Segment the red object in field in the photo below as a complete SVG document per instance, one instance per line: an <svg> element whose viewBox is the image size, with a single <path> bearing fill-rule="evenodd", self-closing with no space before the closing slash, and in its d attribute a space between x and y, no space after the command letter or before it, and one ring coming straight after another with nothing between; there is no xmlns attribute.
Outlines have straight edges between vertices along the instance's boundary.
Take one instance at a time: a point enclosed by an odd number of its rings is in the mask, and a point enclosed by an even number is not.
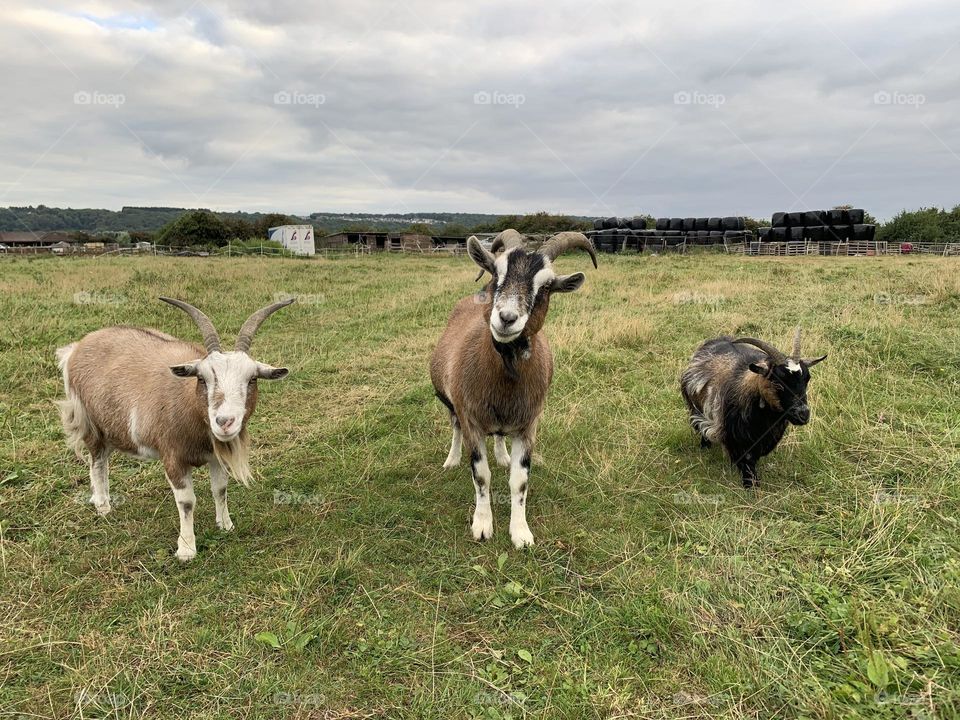
<svg viewBox="0 0 960 720"><path fill-rule="evenodd" d="M908 254L912 252L913 248L912 243L901 243L900 250L901 254Z"/></svg>

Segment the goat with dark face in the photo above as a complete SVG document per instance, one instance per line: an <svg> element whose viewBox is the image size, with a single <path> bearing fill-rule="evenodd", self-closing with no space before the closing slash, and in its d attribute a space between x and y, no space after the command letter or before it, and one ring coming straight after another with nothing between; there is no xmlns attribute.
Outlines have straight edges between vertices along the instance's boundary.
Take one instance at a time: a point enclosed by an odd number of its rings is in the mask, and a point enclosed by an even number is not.
<svg viewBox="0 0 960 720"><path fill-rule="evenodd" d="M575 291L584 283L584 274L556 275L551 264L559 255L573 249L587 250L596 266L595 248L581 233L561 233L552 237L536 252L526 252L520 234L510 230L498 235L488 252L474 236L467 242L471 258L493 278L479 294L458 301L431 359L431 376L437 395L449 411L454 435L444 468L454 468L460 463L462 446L469 452L476 496L472 533L478 541L492 537L493 521L490 500L490 471L487 462L485 437L495 436L495 455L499 465L510 466L511 511L510 534L516 548L534 544L525 516L528 477L537 425L553 375L553 358L542 329L552 294ZM508 455L504 438L510 434L513 443Z"/></svg>
<svg viewBox="0 0 960 720"><path fill-rule="evenodd" d="M804 425L811 419L806 390L810 379L809 368L824 360L827 356L805 359L800 357L800 328L796 330L792 353L789 357L770 344L754 338L721 337L707 341L697 349L681 378L681 390L689 410L691 424L700 436L702 448L715 442L720 443L740 472L745 487L752 487L758 480L756 466L759 459L774 450L790 425Z"/></svg>

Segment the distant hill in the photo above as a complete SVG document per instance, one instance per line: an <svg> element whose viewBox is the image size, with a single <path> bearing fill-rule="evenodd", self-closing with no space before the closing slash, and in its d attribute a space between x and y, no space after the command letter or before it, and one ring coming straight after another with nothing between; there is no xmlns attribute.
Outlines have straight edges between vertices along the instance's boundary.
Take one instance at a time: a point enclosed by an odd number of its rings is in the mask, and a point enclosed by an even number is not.
<svg viewBox="0 0 960 720"><path fill-rule="evenodd" d="M494 223L502 215L492 214L460 213L414 213L392 214L360 213L317 213L310 214L309 218L316 227L333 232L349 227L360 227L376 230L394 231L404 229L413 224L421 224L437 228L439 233L445 226L458 226L470 229L478 225Z"/></svg>
<svg viewBox="0 0 960 720"><path fill-rule="evenodd" d="M109 231L156 231L187 212L187 208L126 206L120 210L57 208L40 205L36 206L0 208L0 231L38 231L61 230L93 233ZM415 223L436 227L439 233L444 227L454 225L468 228L494 222L501 216L493 214L437 213L377 214L373 213L313 213L303 220L328 234L348 228L361 228L373 230L401 230ZM268 214L239 212L216 212L222 219L241 220L254 223Z"/></svg>
<svg viewBox="0 0 960 720"><path fill-rule="evenodd" d="M54 208L41 205L34 207L18 207L0 208L0 231L21 231L25 230L40 231L56 230L79 231L90 233L110 231L155 231L184 214L188 209L167 207L123 207L120 212L103 209L92 209ZM225 219L243 219L253 223L267 213L220 212L216 214Z"/></svg>
<svg viewBox="0 0 960 720"><path fill-rule="evenodd" d="M188 212L187 208L125 206L121 210L58 208L40 205L34 206L0 208L0 231L49 231L53 230L80 231L92 234L111 231L156 231ZM448 230L458 234L483 226L493 227L507 215L472 213L339 213L317 212L304 217L304 222L314 225L318 233L328 234L344 230L367 230L398 231L414 225L426 226L440 235ZM269 214L239 212L216 212L223 220L244 221L254 224ZM576 218L583 221L591 218Z"/></svg>

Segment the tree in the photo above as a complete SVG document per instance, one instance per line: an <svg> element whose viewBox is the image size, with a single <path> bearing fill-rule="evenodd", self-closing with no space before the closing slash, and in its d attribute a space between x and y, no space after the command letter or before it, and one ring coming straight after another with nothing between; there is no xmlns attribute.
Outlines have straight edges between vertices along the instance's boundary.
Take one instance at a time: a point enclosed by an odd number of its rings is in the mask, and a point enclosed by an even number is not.
<svg viewBox="0 0 960 720"><path fill-rule="evenodd" d="M949 213L937 208L923 208L916 211L909 211L903 210L878 229L877 240L891 242L919 241L924 242L938 242L947 237L956 237L956 235L947 235L956 227L951 221L951 216L957 209Z"/></svg>
<svg viewBox="0 0 960 720"><path fill-rule="evenodd" d="M441 231L442 235L454 237L463 237L469 235L470 233L469 229L465 226L459 223L449 223L444 225Z"/></svg>
<svg viewBox="0 0 960 720"><path fill-rule="evenodd" d="M474 232L499 232L512 228L523 234L552 234L563 231L570 230L582 231L592 228L592 222L562 215L555 215L543 211L525 215L508 215L499 217L496 221L479 225L474 228Z"/></svg>
<svg viewBox="0 0 960 720"><path fill-rule="evenodd" d="M303 220L280 213L269 213L258 219L253 225L256 237L266 239L269 228L285 225L297 225L304 224Z"/></svg>
<svg viewBox="0 0 960 720"><path fill-rule="evenodd" d="M411 223L404 232L414 234L430 236L435 234L435 228L425 223Z"/></svg>
<svg viewBox="0 0 960 720"><path fill-rule="evenodd" d="M162 228L157 235L157 244L178 247L213 245L218 246L226 245L229 239L229 232L227 226L220 217L208 210L195 210L185 213Z"/></svg>

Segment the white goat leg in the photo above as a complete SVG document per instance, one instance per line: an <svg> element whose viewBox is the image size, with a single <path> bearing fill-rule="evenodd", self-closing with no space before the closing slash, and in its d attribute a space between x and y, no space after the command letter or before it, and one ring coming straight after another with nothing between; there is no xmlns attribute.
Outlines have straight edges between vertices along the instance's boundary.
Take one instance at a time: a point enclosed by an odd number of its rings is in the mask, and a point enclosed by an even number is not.
<svg viewBox="0 0 960 720"><path fill-rule="evenodd" d="M523 548L534 544L534 539L526 521L526 502L530 462L530 449L521 436L515 436L512 441L511 468L509 483L511 494L510 537L516 548Z"/></svg>
<svg viewBox="0 0 960 720"><path fill-rule="evenodd" d="M232 530L234 526L230 517L227 502L227 488L229 476L226 470L217 462L215 461L209 463L211 492L214 500L217 526L221 529L228 532Z"/></svg>
<svg viewBox="0 0 960 720"><path fill-rule="evenodd" d="M494 436L494 453L497 464L501 467L509 467L511 462L510 454L507 449L505 436L498 434Z"/></svg>
<svg viewBox="0 0 960 720"><path fill-rule="evenodd" d="M180 519L180 532L178 538L178 549L176 555L178 559L183 562L193 559L196 555L196 541L194 533L194 513L196 498L194 493L192 476L189 471L176 482L168 476L177 506Z"/></svg>
<svg viewBox="0 0 960 720"><path fill-rule="evenodd" d="M95 507L99 515L106 516L111 510L109 487L109 464L110 450L105 448L101 450L96 454L91 453L90 462L91 502Z"/></svg>
<svg viewBox="0 0 960 720"><path fill-rule="evenodd" d="M485 444L481 437L475 447L471 452L471 470L475 488L475 508L472 525L472 533L475 540L489 540L493 534L493 520L490 496L490 488L491 472L487 461Z"/></svg>
<svg viewBox="0 0 960 720"><path fill-rule="evenodd" d="M458 423L453 425L453 435L450 450L446 459L443 465L443 469L451 469L456 467L461 463L462 443L462 434Z"/></svg>

